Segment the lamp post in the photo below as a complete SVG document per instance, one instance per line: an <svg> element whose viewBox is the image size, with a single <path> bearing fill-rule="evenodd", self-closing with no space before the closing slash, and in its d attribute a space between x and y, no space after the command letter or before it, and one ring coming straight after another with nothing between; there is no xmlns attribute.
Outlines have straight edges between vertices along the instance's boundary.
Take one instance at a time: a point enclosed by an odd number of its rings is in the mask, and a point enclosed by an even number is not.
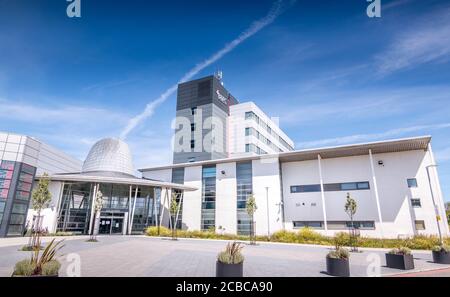
<svg viewBox="0 0 450 297"><path fill-rule="evenodd" d="M426 166L427 174L430 188L432 200L435 211L435 216L437 224L439 234L440 242L441 246L443 244L443 240L441 230L439 216L440 218L439 210L438 206L435 201L433 188L431 183L431 179L429 169L431 167L437 167L437 165L435 164L431 164L433 165Z"/></svg>
<svg viewBox="0 0 450 297"><path fill-rule="evenodd" d="M270 219L269 214L269 194L268 196L269 187L265 187L266 191L266 198L267 214L267 232L269 239L270 237L270 224L269 217Z"/></svg>

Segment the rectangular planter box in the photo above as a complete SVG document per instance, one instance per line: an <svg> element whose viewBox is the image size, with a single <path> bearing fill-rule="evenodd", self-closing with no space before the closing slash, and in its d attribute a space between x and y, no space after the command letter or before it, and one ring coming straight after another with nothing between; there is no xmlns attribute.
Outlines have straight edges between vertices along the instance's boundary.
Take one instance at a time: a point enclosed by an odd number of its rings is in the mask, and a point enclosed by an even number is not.
<svg viewBox="0 0 450 297"><path fill-rule="evenodd" d="M414 269L414 262L413 255L402 255L390 254L386 254L386 263L387 267L397 269L405 270L409 270Z"/></svg>
<svg viewBox="0 0 450 297"><path fill-rule="evenodd" d="M338 259L326 257L326 260L327 272L329 275L341 277L349 277L350 275L349 260L347 259Z"/></svg>
<svg viewBox="0 0 450 297"><path fill-rule="evenodd" d="M450 264L450 253L444 252L439 252L433 251L432 254L433 258L433 262L435 263L442 264Z"/></svg>
<svg viewBox="0 0 450 297"><path fill-rule="evenodd" d="M243 263L237 264L225 264L221 262L217 261L216 264L216 277L243 277Z"/></svg>

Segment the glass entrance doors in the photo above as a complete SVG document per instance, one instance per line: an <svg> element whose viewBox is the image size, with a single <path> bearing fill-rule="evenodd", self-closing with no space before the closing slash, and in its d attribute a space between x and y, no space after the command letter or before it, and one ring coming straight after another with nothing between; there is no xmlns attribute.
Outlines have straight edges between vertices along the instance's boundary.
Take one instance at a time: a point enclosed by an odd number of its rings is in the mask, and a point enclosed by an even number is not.
<svg viewBox="0 0 450 297"><path fill-rule="evenodd" d="M125 230L126 226L125 217L125 213L123 212L103 212L100 217L99 235L100 234L126 234Z"/></svg>

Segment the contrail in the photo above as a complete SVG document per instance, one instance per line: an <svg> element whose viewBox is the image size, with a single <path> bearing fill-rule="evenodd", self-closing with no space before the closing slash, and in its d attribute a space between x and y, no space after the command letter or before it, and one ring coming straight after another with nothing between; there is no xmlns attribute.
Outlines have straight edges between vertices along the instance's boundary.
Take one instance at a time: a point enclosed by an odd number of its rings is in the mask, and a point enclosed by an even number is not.
<svg viewBox="0 0 450 297"><path fill-rule="evenodd" d="M254 22L234 40L227 44L220 50L204 61L198 64L186 73L178 82L178 83L170 87L155 100L147 104L143 112L130 119L127 125L121 133L120 138L124 140L134 128L144 120L152 116L156 108L170 97L177 89L178 84L188 81L201 71L207 67L220 59L235 48L240 44L270 24L284 11L283 6L283 0L277 0L272 6L268 14L263 18ZM291 2L292 5L295 2Z"/></svg>

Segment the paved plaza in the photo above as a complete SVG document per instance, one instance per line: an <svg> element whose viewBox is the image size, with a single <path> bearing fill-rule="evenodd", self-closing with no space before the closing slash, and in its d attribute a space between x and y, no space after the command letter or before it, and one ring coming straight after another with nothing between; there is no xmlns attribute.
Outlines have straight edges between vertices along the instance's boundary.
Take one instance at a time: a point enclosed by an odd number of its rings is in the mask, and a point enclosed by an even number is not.
<svg viewBox="0 0 450 297"><path fill-rule="evenodd" d="M206 277L215 276L215 263L217 254L226 246L226 241L186 239L173 240L140 236L99 236L97 243L86 242L87 237L65 237L65 245L61 252L60 260L62 264L60 275L67 276L68 268L73 268L74 259L78 257L81 261L81 276L89 277L96 276L169 276L192 277ZM259 243L255 246L245 244L243 251L245 257L244 270L244 275L251 277L272 277L280 276L294 277L307 276L317 277L326 276L325 257L331 247L269 243ZM386 250L374 249L365 249L358 253L351 253L350 263L352 276L368 276L376 265L377 261L381 261L381 275L385 276L402 273L402 271L386 268L384 254ZM11 275L14 264L18 261L30 256L30 252L19 251L19 248L27 242L27 238L5 238L0 240L0 276L6 277ZM423 251L414 251L415 262L416 266L415 272L426 271L433 269L448 269L450 266L431 263L431 252ZM43 242L48 242L51 238L45 238ZM57 236L57 240L63 239Z"/></svg>

